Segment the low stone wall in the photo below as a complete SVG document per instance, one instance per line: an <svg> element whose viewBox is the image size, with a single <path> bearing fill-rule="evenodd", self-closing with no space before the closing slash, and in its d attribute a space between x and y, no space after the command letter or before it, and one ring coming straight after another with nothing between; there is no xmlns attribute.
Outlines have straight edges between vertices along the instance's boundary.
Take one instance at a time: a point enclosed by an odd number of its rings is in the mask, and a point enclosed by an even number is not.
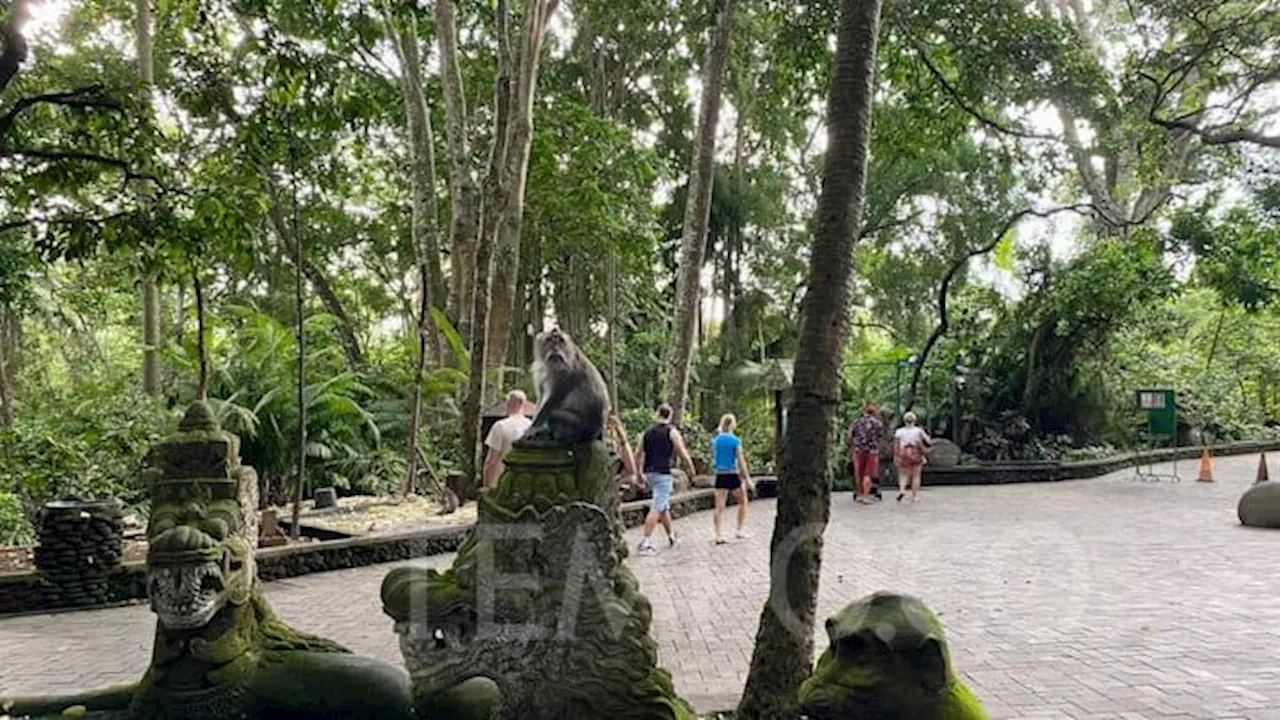
<svg viewBox="0 0 1280 720"><path fill-rule="evenodd" d="M37 611L46 611L62 609L84 609L91 606L72 606L64 601L61 594L36 571L0 573L0 615ZM114 569L107 577L107 605L146 597L145 563L130 563Z"/></svg>
<svg viewBox="0 0 1280 720"><path fill-rule="evenodd" d="M471 525L458 525L405 532L259 549L256 554L260 579L267 581L283 579L311 573L351 568L441 554L456 550ZM61 609L37 572L0 573L0 615ZM143 599L146 595L144 563L131 563L118 568L109 578L109 601L113 603ZM678 517L713 508L713 490L699 488L672 497L672 513ZM642 524L651 502L647 500L621 504L623 525L630 528Z"/></svg>
<svg viewBox="0 0 1280 720"><path fill-rule="evenodd" d="M471 525L467 524L392 534L358 537L340 540L258 549L257 556L259 577L266 581L288 578L316 572L344 569L446 553L455 551Z"/></svg>
<svg viewBox="0 0 1280 720"><path fill-rule="evenodd" d="M964 465L948 468L925 466L921 484L927 486L958 485L985 485L1030 482L1049 482L1097 477L1141 464L1159 463L1198 459L1202 451L1201 447L1185 447L1126 453L1101 459L1073 462ZM1214 457L1275 451L1280 449L1280 441L1252 441L1217 445L1210 448ZM1182 476L1193 481L1198 475L1198 467L1189 467Z"/></svg>

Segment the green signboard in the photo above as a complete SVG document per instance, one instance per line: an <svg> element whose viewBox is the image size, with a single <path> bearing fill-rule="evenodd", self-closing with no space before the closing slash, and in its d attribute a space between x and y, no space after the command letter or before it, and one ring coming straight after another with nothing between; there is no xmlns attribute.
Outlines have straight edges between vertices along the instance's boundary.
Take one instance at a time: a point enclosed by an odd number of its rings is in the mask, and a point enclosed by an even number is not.
<svg viewBox="0 0 1280 720"><path fill-rule="evenodd" d="M1172 389L1141 389L1136 392L1137 407L1146 413L1148 433L1152 436L1160 436L1175 440L1177 433L1175 394Z"/></svg>

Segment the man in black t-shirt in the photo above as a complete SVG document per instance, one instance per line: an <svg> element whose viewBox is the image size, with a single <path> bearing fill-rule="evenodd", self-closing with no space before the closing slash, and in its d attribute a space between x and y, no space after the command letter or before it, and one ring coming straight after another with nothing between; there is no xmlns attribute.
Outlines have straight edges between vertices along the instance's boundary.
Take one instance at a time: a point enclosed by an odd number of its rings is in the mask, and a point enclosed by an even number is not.
<svg viewBox="0 0 1280 720"><path fill-rule="evenodd" d="M667 534L670 548L679 542L673 530L670 509L670 498L675 480L671 472L673 456L678 456L691 478L695 473L693 464L678 429L671 424L672 408L664 403L657 408L655 424L646 429L638 442L639 452L633 464L642 470L641 480L652 488L653 501L644 524L644 535L638 547L639 555L656 555L658 550L653 546L651 538L660 519Z"/></svg>

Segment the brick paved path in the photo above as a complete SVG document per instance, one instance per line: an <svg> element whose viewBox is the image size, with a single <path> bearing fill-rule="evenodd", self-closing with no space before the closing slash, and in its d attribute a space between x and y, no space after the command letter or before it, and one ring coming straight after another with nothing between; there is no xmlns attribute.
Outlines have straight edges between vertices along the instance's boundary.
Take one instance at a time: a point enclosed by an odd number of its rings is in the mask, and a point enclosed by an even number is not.
<svg viewBox="0 0 1280 720"><path fill-rule="evenodd" d="M1034 485L927 489L919 505L856 507L848 493L835 496L826 542L820 613L823 618L850 600L873 590L890 589L918 594L940 613L950 633L953 661L996 718L1280 718L1280 533L1241 528L1235 517L1235 501L1253 479L1256 456L1216 460L1217 484L1196 484L1194 463L1181 463L1182 484L1133 483L1125 472L1096 480ZM629 560L654 607L654 627L663 664L674 673L678 690L701 710L732 707L743 684L767 581L767 550L773 515L772 500L751 505L752 539L713 548L707 512L677 522L686 542L656 557ZM121 608L0 620L0 695L69 691L137 679L147 662L154 619L143 605ZM267 583L267 594L279 613L297 626L341 641L356 651L400 662L389 621L379 612L378 585L388 565ZM452 560L446 556L419 562L439 566Z"/></svg>

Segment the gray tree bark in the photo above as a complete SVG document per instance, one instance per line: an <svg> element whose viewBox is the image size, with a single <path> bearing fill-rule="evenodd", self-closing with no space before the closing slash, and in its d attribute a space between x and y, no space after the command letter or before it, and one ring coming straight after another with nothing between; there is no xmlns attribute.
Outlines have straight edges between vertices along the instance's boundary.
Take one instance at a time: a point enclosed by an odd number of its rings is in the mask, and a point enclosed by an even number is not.
<svg viewBox="0 0 1280 720"><path fill-rule="evenodd" d="M673 424L681 424L687 398L695 335L700 314L701 271L709 222L714 167L715 137L730 46L734 0L719 0L704 72L695 151L691 165L687 198L684 216L677 282L677 304L675 310L675 332L664 396L673 409Z"/></svg>
<svg viewBox="0 0 1280 720"><path fill-rule="evenodd" d="M9 352L6 340L9 334L9 329L7 325L10 315L7 310L0 309L0 428L12 427L15 419L13 404L13 395L9 373Z"/></svg>
<svg viewBox="0 0 1280 720"><path fill-rule="evenodd" d="M482 224L477 236L475 267L472 292L470 358L468 393L463 404L463 425L461 435L461 471L468 485L458 491L460 501L464 502L479 489L480 420L486 385L487 326L489 315L495 230L500 214L509 137L508 126L510 120L512 67L509 33L509 9L507 0L497 0L495 33L497 38L498 73L495 85L493 138L484 187Z"/></svg>
<svg viewBox="0 0 1280 720"><path fill-rule="evenodd" d="M519 271L520 245L527 171L533 131L533 95L536 90L542 50L548 23L558 4L558 0L525 0L522 15L524 25L510 122L503 190L495 243L490 318L488 324L487 367L497 367L505 364L514 310L516 277Z"/></svg>
<svg viewBox="0 0 1280 720"><path fill-rule="evenodd" d="M148 273L142 279L141 292L143 335L143 390L150 395L155 396L160 394L160 362L158 350L162 340L159 291L154 274ZM144 92L149 93L154 82L152 24L152 12L149 0L135 0L135 44L138 78Z"/></svg>
<svg viewBox="0 0 1280 720"><path fill-rule="evenodd" d="M762 612L749 674L737 715L743 720L796 717L798 688L810 673L813 654L813 632L821 564L822 536L828 523L835 414L839 406L839 368L849 326L854 252L864 203L880 0L843 0L827 119L829 140L825 160L799 340L794 370L793 397L783 454L776 522L771 542L770 593Z"/></svg>
<svg viewBox="0 0 1280 720"><path fill-rule="evenodd" d="M451 271L450 314L456 318L457 328L464 339L470 339L471 315L475 282L475 263L480 195L471 166L468 133L468 114L458 58L458 35L454 0L435 0L435 26L437 45L440 52L440 70L446 122L446 135L450 164L451 220L449 242L451 250Z"/></svg>
<svg viewBox="0 0 1280 720"><path fill-rule="evenodd" d="M388 31L402 66L401 87L406 109L412 160L412 243L420 278L418 290L421 308L442 307L446 297L439 259L438 220L435 194L436 182L434 146L434 136L425 95L416 19L411 13L398 20L388 8L385 13ZM441 356L441 340L439 334L433 331L429 312L420 312L418 320L420 340L430 352L431 359L438 363ZM416 459L416 450L409 456Z"/></svg>

